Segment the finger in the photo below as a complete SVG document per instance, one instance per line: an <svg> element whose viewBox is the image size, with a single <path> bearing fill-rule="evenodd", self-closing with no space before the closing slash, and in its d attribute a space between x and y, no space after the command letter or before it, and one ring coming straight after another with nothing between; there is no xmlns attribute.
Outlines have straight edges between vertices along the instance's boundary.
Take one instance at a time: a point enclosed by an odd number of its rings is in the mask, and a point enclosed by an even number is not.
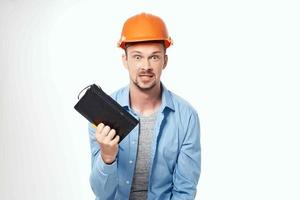
<svg viewBox="0 0 300 200"><path fill-rule="evenodd" d="M107 136L108 139L111 140L113 139L116 134L116 131L113 129L111 129Z"/></svg>
<svg viewBox="0 0 300 200"><path fill-rule="evenodd" d="M120 140L120 136L118 135L112 140L111 140L110 144L113 145L117 145L118 144Z"/></svg>
<svg viewBox="0 0 300 200"><path fill-rule="evenodd" d="M104 143L109 144L110 144L111 140L113 139L116 134L116 131L114 129L110 129L108 133L106 133L108 134L104 136Z"/></svg>
<svg viewBox="0 0 300 200"><path fill-rule="evenodd" d="M102 129L106 126L102 123L98 124L96 131L99 133L101 133Z"/></svg>
<svg viewBox="0 0 300 200"><path fill-rule="evenodd" d="M106 137L111 129L110 128L109 126L106 126L102 129L101 134L104 136L102 137Z"/></svg>
<svg viewBox="0 0 300 200"><path fill-rule="evenodd" d="M97 125L99 126L96 127L96 131L95 136L98 142L101 142L103 140L103 136L101 134L102 128L103 130L104 125L105 124L101 123Z"/></svg>

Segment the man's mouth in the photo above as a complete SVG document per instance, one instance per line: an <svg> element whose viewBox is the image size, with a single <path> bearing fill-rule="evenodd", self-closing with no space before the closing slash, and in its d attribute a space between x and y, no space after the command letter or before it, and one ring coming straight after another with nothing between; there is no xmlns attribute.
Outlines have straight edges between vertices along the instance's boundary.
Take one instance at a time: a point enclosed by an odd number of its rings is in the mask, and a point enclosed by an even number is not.
<svg viewBox="0 0 300 200"><path fill-rule="evenodd" d="M153 74L139 74L139 76L144 77L153 77L155 75Z"/></svg>
<svg viewBox="0 0 300 200"><path fill-rule="evenodd" d="M139 76L142 81L146 81L147 82L153 79L154 75L155 74L140 74Z"/></svg>

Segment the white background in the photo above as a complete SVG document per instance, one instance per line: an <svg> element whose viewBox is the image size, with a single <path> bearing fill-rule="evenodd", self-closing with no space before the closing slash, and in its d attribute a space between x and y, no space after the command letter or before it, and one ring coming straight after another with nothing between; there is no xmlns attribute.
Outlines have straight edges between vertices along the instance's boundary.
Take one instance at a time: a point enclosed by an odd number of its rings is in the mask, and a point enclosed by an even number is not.
<svg viewBox="0 0 300 200"><path fill-rule="evenodd" d="M232 200L277 199L300 200L300 166L299 154L300 114L299 75L300 59L300 8L297 1L256 0L248 1L229 0L191 1L121 1L53 0L49 1L27 0L0 0L0 87L1 91L0 108L0 200L56 200L67 199L78 200L95 198L89 186L90 160L90 153L86 120L73 109L79 90L92 83L98 83L108 94L128 83L128 75L121 62L122 51L116 47L124 20L133 15L144 11L163 17L175 44L168 50L169 64L161 78L167 87L187 100L198 110L201 122L202 164L202 172L198 188L197 199L206 200L215 200L228 199Z"/></svg>

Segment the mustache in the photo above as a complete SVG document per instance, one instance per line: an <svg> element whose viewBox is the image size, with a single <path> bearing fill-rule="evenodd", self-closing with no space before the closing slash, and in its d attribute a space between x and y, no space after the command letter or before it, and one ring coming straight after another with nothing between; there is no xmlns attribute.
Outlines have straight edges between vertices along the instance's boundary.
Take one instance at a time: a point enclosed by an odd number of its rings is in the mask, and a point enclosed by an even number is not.
<svg viewBox="0 0 300 200"><path fill-rule="evenodd" d="M140 75L154 76L155 74L153 72L149 71L142 71L137 74L139 75L142 76Z"/></svg>

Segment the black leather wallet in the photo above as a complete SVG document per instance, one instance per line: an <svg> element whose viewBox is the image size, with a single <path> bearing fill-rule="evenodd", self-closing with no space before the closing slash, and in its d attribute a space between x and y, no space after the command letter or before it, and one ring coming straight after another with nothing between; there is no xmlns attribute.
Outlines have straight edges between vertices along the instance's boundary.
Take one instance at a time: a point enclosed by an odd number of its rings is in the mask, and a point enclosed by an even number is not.
<svg viewBox="0 0 300 200"><path fill-rule="evenodd" d="M109 126L111 128L116 130L116 134L120 136L120 142L125 138L138 123L138 120L136 119L119 104L102 90L101 88L94 84L87 87L89 87L83 96L74 107L75 109L89 121L95 125L102 123Z"/></svg>

